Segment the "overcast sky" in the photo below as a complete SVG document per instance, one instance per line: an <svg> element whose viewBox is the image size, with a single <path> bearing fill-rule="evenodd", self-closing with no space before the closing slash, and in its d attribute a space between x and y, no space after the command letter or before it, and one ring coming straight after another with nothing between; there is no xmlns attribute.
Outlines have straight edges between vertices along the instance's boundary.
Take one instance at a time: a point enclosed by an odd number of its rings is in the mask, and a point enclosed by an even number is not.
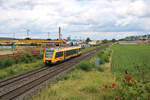
<svg viewBox="0 0 150 100"><path fill-rule="evenodd" d="M50 38L58 38L58 27L61 26L62 28L62 34L63 38L70 36L73 38L80 38L82 39L88 37L92 39L103 39L122 38L127 36L134 35L146 34L150 33L150 11L149 7L150 3L150 0L0 0L0 37L13 37L13 33L16 33L16 37L21 38L26 38L26 29L30 29L30 37L35 38L48 38L48 32L50 32Z"/></svg>

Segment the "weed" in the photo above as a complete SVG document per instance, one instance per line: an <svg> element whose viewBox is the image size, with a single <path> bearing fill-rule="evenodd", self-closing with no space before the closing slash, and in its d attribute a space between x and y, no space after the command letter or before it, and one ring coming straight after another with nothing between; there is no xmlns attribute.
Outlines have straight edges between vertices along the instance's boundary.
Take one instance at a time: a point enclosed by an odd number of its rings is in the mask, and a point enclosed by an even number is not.
<svg viewBox="0 0 150 100"><path fill-rule="evenodd" d="M15 62L13 59L8 57L8 58L3 59L5 60L0 61L1 66L0 67L1 69L4 68L8 67L14 64Z"/></svg>
<svg viewBox="0 0 150 100"><path fill-rule="evenodd" d="M99 92L97 88L98 87L90 86L86 86L88 87L84 87L84 88L80 90L88 93L98 93Z"/></svg>
<svg viewBox="0 0 150 100"><path fill-rule="evenodd" d="M88 62L90 61L81 61L80 63L76 65L78 69L80 69L86 71L91 71L92 69L92 64Z"/></svg>
<svg viewBox="0 0 150 100"><path fill-rule="evenodd" d="M70 96L72 97L68 97L64 100L80 100L80 98L76 97L74 97Z"/></svg>
<svg viewBox="0 0 150 100"><path fill-rule="evenodd" d="M100 72L104 72L104 68L100 67L102 66L97 66L96 69Z"/></svg>
<svg viewBox="0 0 150 100"><path fill-rule="evenodd" d="M62 78L60 79L63 80L67 80L71 77L70 76L69 74L64 74Z"/></svg>

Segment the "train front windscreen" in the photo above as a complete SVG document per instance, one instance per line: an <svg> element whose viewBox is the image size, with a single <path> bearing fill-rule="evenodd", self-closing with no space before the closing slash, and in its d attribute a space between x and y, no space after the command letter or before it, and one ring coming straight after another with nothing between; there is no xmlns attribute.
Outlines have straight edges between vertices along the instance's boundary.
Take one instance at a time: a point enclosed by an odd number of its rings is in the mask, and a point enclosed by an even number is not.
<svg viewBox="0 0 150 100"><path fill-rule="evenodd" d="M46 49L46 53L45 57L50 58L54 57L53 56L53 54L54 50L48 49Z"/></svg>

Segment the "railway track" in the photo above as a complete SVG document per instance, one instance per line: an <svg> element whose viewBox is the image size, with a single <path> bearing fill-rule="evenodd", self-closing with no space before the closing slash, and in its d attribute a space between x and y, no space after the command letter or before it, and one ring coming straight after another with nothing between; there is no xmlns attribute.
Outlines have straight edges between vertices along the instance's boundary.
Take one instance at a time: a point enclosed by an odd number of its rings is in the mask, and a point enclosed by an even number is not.
<svg viewBox="0 0 150 100"><path fill-rule="evenodd" d="M77 57L61 64L59 64L53 67L44 67L38 68L34 70L26 72L23 73L7 79L0 81L0 100L11 100L16 99L20 100L24 99L28 99L27 93L28 94L29 94L41 87L40 85L44 84L44 82L50 83L57 78L63 75L64 73L69 72L74 69L75 65L82 60L86 60L93 56L96 52L103 49L107 47L109 45L106 45L104 46L91 51L84 53L79 57Z"/></svg>

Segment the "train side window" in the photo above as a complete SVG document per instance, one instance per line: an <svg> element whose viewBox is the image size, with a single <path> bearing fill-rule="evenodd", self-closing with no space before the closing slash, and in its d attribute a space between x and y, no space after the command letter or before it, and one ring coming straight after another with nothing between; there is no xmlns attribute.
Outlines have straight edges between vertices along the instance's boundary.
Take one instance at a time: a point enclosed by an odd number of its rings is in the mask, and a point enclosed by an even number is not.
<svg viewBox="0 0 150 100"><path fill-rule="evenodd" d="M55 58L62 57L63 56L63 52L58 52L57 51L56 56Z"/></svg>

